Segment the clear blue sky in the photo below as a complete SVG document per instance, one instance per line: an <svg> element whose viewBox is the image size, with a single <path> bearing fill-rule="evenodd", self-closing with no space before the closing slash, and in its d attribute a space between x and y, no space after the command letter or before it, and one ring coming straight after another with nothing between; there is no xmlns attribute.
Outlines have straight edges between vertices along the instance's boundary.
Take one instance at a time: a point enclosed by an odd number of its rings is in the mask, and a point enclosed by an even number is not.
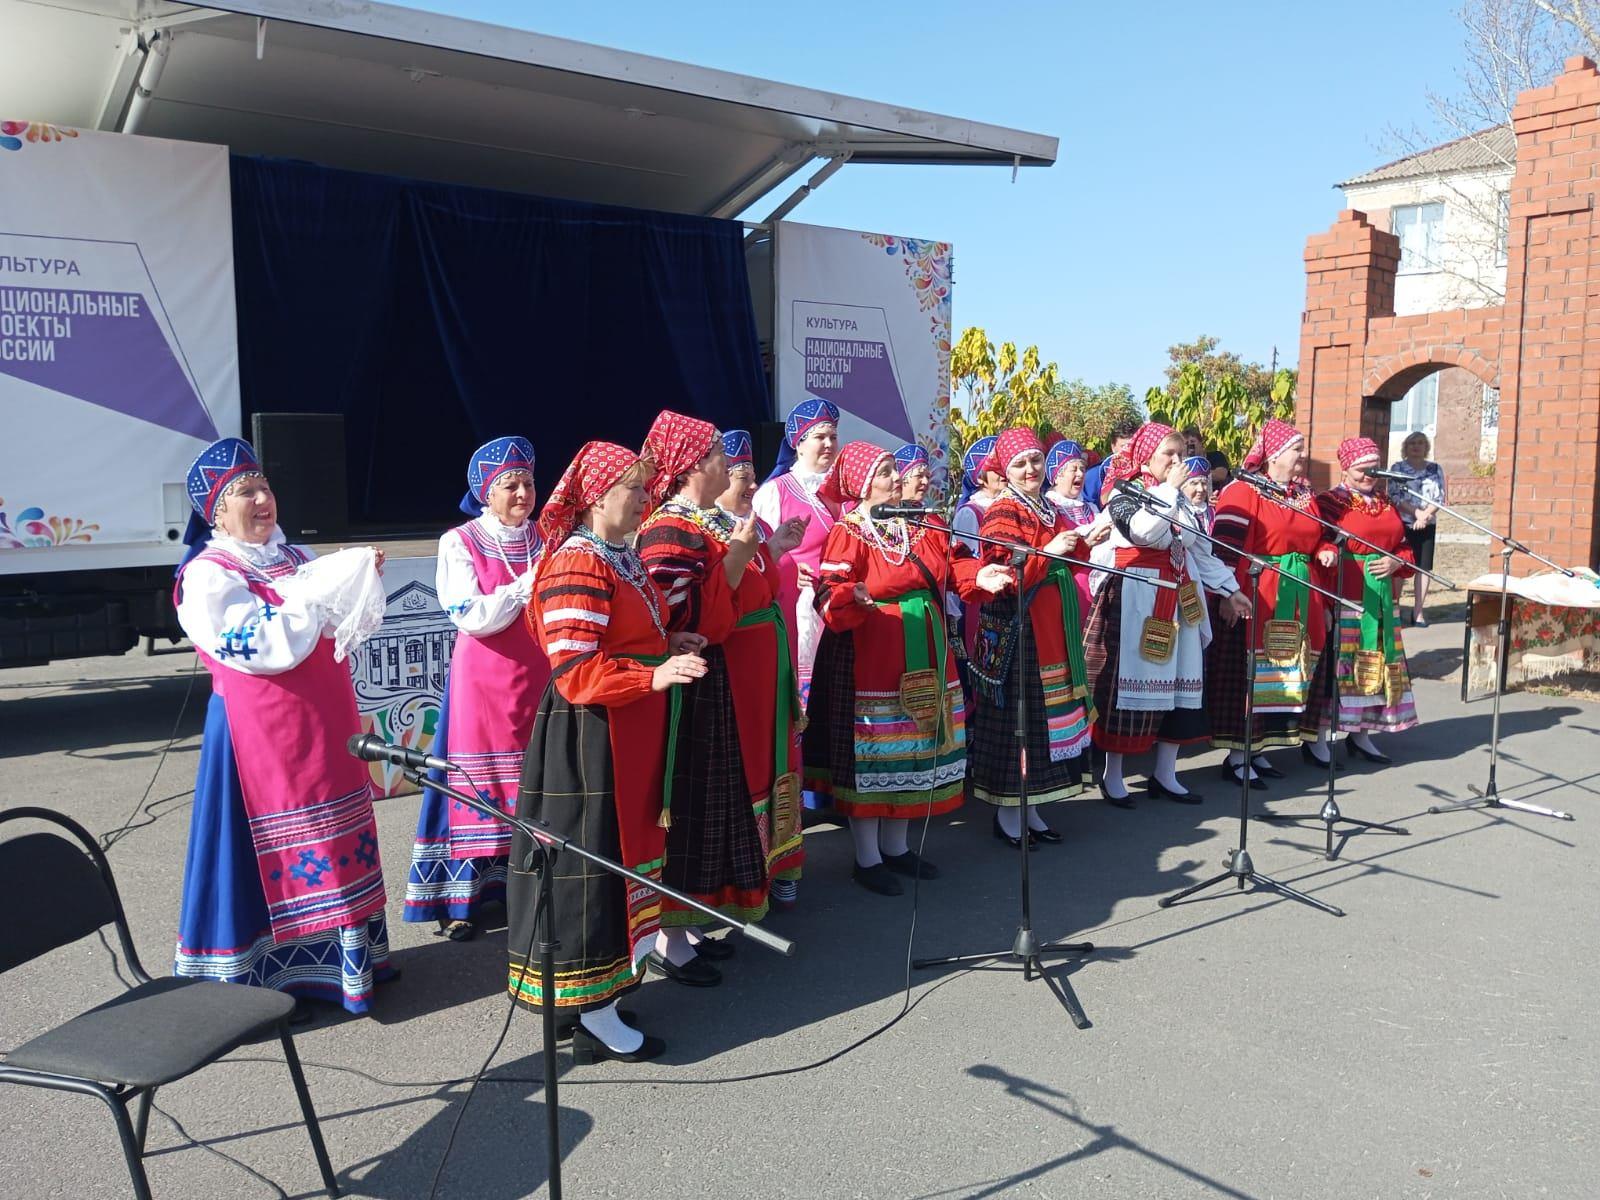
<svg viewBox="0 0 1600 1200"><path fill-rule="evenodd" d="M847 166L796 211L795 220L952 241L955 247L955 326L984 325L995 338L1035 344L1069 376L1131 384L1138 393L1160 380L1167 345L1208 332L1248 359L1293 364L1297 356L1304 238L1330 223L1343 203L1332 184L1395 156L1385 128L1426 122L1426 91L1452 89L1463 39L1453 0L1347 0L1344 4L1153 0L1143 4L902 2L810 3L647 3L640 0L535 5L511 0L409 0L414 6L1056 136L1062 145L1055 167L1022 171L1015 185L1003 169Z"/></svg>

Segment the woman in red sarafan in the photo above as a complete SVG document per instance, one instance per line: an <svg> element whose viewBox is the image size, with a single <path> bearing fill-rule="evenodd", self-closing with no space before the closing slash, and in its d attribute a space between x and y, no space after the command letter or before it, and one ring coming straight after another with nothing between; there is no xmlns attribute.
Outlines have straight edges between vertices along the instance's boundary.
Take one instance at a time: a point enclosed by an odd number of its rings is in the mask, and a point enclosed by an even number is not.
<svg viewBox="0 0 1600 1200"><path fill-rule="evenodd" d="M552 676L539 707L523 762L516 811L648 877L659 878L665 849L662 819L670 803L671 781L662 778L679 707L669 692L705 675L705 661L686 649L701 642L691 634L668 635L666 601L627 542L646 510L645 469L632 452L612 443L590 442L567 469L541 512L540 527L547 549L535 578L527 619L551 664ZM661 919L658 894L570 855L556 856L553 934L558 943L555 997L544 996L538 965L529 959L538 889L537 856L530 838L519 831L512 840L507 896L510 990L517 1001L537 1009L552 1001L571 1020L576 1061L604 1058L639 1061L659 1056L665 1045L624 1022L615 1001L640 983L640 966L654 945Z"/></svg>
<svg viewBox="0 0 1600 1200"><path fill-rule="evenodd" d="M858 505L829 532L820 563L817 596L824 627L812 680L804 742L806 785L827 796L850 821L855 845L854 879L876 893L893 896L903 891L896 874L932 879L937 868L908 848L909 819L953 810L961 804L966 762L964 704L943 618L944 595L952 586L963 596L1001 591L1011 578L1004 567L983 567L969 555L952 558L950 533L939 518L930 514L925 527L897 519L879 521L870 514L874 505L899 500L899 486L892 454L867 442L852 442L842 450L820 492L830 501Z"/></svg>
<svg viewBox="0 0 1600 1200"><path fill-rule="evenodd" d="M1266 787L1260 776L1281 778L1284 773L1271 765L1262 750L1302 744L1302 713L1315 729L1325 688L1317 679L1326 632L1326 612L1322 596L1307 589L1314 557L1333 563L1331 554L1319 553L1323 529L1308 514L1315 499L1301 472L1307 458L1303 434L1284 421L1268 419L1240 468L1262 472L1285 492L1281 497L1268 496L1240 478L1227 485L1219 496L1212 532L1221 544L1217 553L1225 564L1231 559L1240 588L1250 595L1249 561L1227 554L1229 546L1266 558L1277 570L1262 570L1253 620L1228 626L1215 608L1211 614L1214 636L1206 654L1204 705L1211 721L1213 745L1230 751L1220 770L1224 779L1237 785L1247 770L1254 787ZM1246 687L1253 687L1252 764L1244 764ZM1250 667L1246 667L1246 639L1250 639Z"/></svg>
<svg viewBox="0 0 1600 1200"><path fill-rule="evenodd" d="M1319 582L1362 607L1360 613L1340 610L1335 651L1338 686L1338 728L1347 733L1350 748L1370 761L1381 763L1392 761L1371 741L1372 732L1399 732L1417 725L1415 704L1396 615L1398 582L1412 575L1413 549L1406 540L1404 523L1379 482L1366 471L1382 462L1376 442L1359 436L1340 443L1338 457L1345 476L1339 485L1317 497L1319 516L1349 533L1337 580L1330 569ZM1326 765L1332 713L1323 710L1317 723L1301 722L1301 736L1315 739L1304 746L1305 753L1319 765ZM1319 559L1338 550L1327 537L1319 548ZM1379 549L1398 556L1404 564L1379 553Z"/></svg>
<svg viewBox="0 0 1600 1200"><path fill-rule="evenodd" d="M663 882L728 915L751 922L765 916L769 902L768 851L771 841L772 781L765 782L760 801L754 798L746 776L728 646L744 616L772 598L756 581L747 590L746 577L760 574L761 534L755 518L728 521L716 502L729 485L722 437L710 423L672 412L659 414L647 437L643 454L656 471L649 487L656 509L640 528L639 556L668 601L668 630L695 634L705 640L706 675L683 692L683 710L673 757L675 803L667 829ZM713 962L731 957L733 944L701 938L699 929L715 919L667 899L662 908L663 931L648 965L667 977L692 986L715 986L722 978ZM786 537L802 531L787 521L780 526ZM784 811L797 817L786 790ZM765 661L776 667L776 653L770 649ZM764 727L767 739L775 737L770 720Z"/></svg>
<svg viewBox="0 0 1600 1200"><path fill-rule="evenodd" d="M805 859L799 815L799 725L803 712L788 625L793 615L784 603L779 563L801 542L810 518L798 515L769 530L757 517L764 541L737 588L740 616L724 647L747 783L759 823L764 822L771 901L775 908L793 907ZM747 431L733 429L722 434L730 484L707 517L705 534L726 544L737 528L737 521L752 514L751 496L756 487L751 438Z"/></svg>
<svg viewBox="0 0 1600 1200"><path fill-rule="evenodd" d="M1020 650L1015 641L1016 595L991 598L982 609L970 667L975 690L971 764L972 795L995 806L993 833L1009 845L1061 842L1062 837L1047 826L1037 806L1079 795L1094 716L1083 652L1082 616L1073 568L1058 560L1030 555L1023 570L1022 587L1028 614L1028 634ZM987 465L1004 476L1007 484L986 511L980 531L983 536L1077 558L1085 556L1084 540L1045 495L1045 453L1038 437L1031 429L1015 428L1001 433ZM1015 737L1016 684L1029 687L1026 742L1029 767L1030 823L1025 834L1021 824L1019 755ZM1011 553L1002 546L984 542L981 556L991 563L1008 562Z"/></svg>

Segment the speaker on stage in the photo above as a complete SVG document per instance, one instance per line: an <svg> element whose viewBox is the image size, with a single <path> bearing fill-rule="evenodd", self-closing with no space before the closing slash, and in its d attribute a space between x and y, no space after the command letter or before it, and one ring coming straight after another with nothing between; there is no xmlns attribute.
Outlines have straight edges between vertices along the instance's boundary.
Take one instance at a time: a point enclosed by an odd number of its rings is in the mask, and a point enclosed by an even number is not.
<svg viewBox="0 0 1600 1200"><path fill-rule="evenodd" d="M754 457L758 479L764 479L772 470L785 434L784 422L772 421L759 422L751 431Z"/></svg>
<svg viewBox="0 0 1600 1200"><path fill-rule="evenodd" d="M301 413L257 413L252 416L252 441L277 500L279 523L290 542L331 540L344 536L349 524L344 416L339 414Z"/></svg>

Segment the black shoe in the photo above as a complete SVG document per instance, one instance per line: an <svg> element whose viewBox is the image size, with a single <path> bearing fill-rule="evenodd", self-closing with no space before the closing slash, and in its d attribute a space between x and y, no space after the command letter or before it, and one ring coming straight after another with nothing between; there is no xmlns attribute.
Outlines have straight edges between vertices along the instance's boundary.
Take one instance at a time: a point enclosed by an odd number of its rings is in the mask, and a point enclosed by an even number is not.
<svg viewBox="0 0 1600 1200"><path fill-rule="evenodd" d="M714 987L722 982L721 972L697 955L682 965L674 964L659 953L651 951L646 960L647 967L657 973L682 984L694 987Z"/></svg>
<svg viewBox="0 0 1600 1200"><path fill-rule="evenodd" d="M642 1045L634 1052L624 1053L616 1051L580 1025L573 1030L572 1037L573 1060L575 1065L588 1065L600 1061L613 1061L627 1063L638 1063L654 1060L665 1052L665 1043L660 1039L645 1034Z"/></svg>
<svg viewBox="0 0 1600 1200"><path fill-rule="evenodd" d="M725 961L735 956L736 946L731 937L719 939L703 938L693 945L698 956L712 962Z"/></svg>
<svg viewBox="0 0 1600 1200"><path fill-rule="evenodd" d="M1132 810L1136 808L1136 802L1131 794L1127 794L1121 797L1113 797L1106 788L1103 778L1099 784L1099 790L1106 801L1113 806L1121 809Z"/></svg>
<svg viewBox="0 0 1600 1200"><path fill-rule="evenodd" d="M1245 764L1233 765L1224 760L1219 769L1219 773L1222 779L1237 787L1242 781ZM1267 786L1263 779L1258 777L1250 780L1250 788L1254 790L1266 790Z"/></svg>
<svg viewBox="0 0 1600 1200"><path fill-rule="evenodd" d="M1345 743L1348 751L1356 754L1367 761L1377 764L1389 764L1394 761L1391 757L1380 752L1374 752L1366 750L1347 737Z"/></svg>
<svg viewBox="0 0 1600 1200"><path fill-rule="evenodd" d="M1189 805L1198 805L1203 803L1204 798L1200 794L1190 791L1183 793L1175 793L1153 777L1147 779L1147 792L1152 799L1161 798L1166 798L1180 804Z"/></svg>
<svg viewBox="0 0 1600 1200"><path fill-rule="evenodd" d="M1041 829L1028 829L1029 843L1061 844L1065 837L1047 826Z"/></svg>
<svg viewBox="0 0 1600 1200"><path fill-rule="evenodd" d="M1020 848L1022 844L1021 836L1013 837L1005 832L998 821L998 812L996 812L993 819L992 831L995 838L1004 842L1014 849ZM1029 838L1029 851L1036 850L1034 839Z"/></svg>
<svg viewBox="0 0 1600 1200"><path fill-rule="evenodd" d="M934 864L909 850L899 856L884 856L883 865L896 874L926 880L937 879L940 874L939 870Z"/></svg>
<svg viewBox="0 0 1600 1200"><path fill-rule="evenodd" d="M439 923L438 934L454 942L464 942L472 940L476 936L477 928L473 922L466 920L449 920L441 919Z"/></svg>
<svg viewBox="0 0 1600 1200"><path fill-rule="evenodd" d="M896 896L903 894L903 887L883 862L867 867L854 865L851 878L868 890L881 895Z"/></svg>
<svg viewBox="0 0 1600 1200"><path fill-rule="evenodd" d="M1311 743L1302 742L1300 747L1302 757L1306 764L1318 770L1326 771L1328 767L1328 762L1317 758L1311 747ZM1335 763L1334 770L1339 771L1345 770L1343 766ZM1329 753L1332 758L1332 749L1329 745Z"/></svg>
<svg viewBox="0 0 1600 1200"><path fill-rule="evenodd" d="M1254 764L1255 773L1261 778L1281 779L1286 777L1286 773L1264 760Z"/></svg>

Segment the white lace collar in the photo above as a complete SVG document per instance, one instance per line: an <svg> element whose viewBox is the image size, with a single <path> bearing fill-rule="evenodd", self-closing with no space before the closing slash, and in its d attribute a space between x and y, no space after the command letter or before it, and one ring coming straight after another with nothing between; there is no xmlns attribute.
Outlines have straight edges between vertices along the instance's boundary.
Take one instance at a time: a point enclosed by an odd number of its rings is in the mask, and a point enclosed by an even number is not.
<svg viewBox="0 0 1600 1200"><path fill-rule="evenodd" d="M809 496L815 496L830 472L813 473L803 472L797 464L790 472L791 476Z"/></svg>
<svg viewBox="0 0 1600 1200"><path fill-rule="evenodd" d="M529 522L525 520L516 526L507 526L491 511L486 508L479 517L475 519L484 532L502 542L522 542L528 538Z"/></svg>
<svg viewBox="0 0 1600 1200"><path fill-rule="evenodd" d="M267 566L277 563L285 557L283 548L288 543L280 527L275 526L267 542L262 544L243 541L214 529L209 540L220 549L250 564L257 566Z"/></svg>

